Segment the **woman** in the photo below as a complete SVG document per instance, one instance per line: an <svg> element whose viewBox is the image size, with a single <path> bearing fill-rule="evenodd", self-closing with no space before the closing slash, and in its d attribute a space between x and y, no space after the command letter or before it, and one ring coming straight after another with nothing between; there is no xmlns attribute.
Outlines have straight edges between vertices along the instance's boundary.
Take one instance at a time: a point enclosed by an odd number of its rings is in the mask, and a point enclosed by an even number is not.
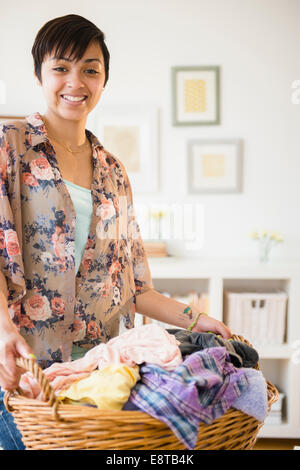
<svg viewBox="0 0 300 470"><path fill-rule="evenodd" d="M80 357L90 348L113 337L134 326L134 311L186 329L193 323L193 331L213 331L228 339L231 333L224 324L181 303L160 294L154 290L147 260L133 209L131 187L124 166L102 146L94 135L85 128L88 115L99 101L109 76L109 53L105 44L104 35L93 23L77 15L68 15L47 22L38 33L32 49L35 78L43 90L47 106L45 114L36 113L23 120L3 124L0 128L0 178L1 186L0 233L0 384L2 391L17 388L21 370L15 366L15 357L35 355L41 367ZM12 419L1 402L0 446L10 449L24 448Z"/></svg>

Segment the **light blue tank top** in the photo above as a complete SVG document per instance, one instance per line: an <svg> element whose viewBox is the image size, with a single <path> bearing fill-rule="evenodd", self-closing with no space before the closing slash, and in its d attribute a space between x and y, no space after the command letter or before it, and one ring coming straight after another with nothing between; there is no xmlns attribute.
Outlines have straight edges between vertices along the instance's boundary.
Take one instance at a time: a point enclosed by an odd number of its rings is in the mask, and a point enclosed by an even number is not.
<svg viewBox="0 0 300 470"><path fill-rule="evenodd" d="M93 209L91 190L88 189L75 184L64 179L63 181L66 185L73 203L75 209L76 215L75 240L75 273L77 274L81 261L83 255L89 232Z"/></svg>
<svg viewBox="0 0 300 470"><path fill-rule="evenodd" d="M74 206L76 214L75 241L75 273L77 274L81 261L83 255L89 232L93 209L92 198L91 191L86 188L80 186L63 179L64 182L68 190ZM87 351L87 349L79 347L75 344L73 344L72 351L72 360L80 359Z"/></svg>

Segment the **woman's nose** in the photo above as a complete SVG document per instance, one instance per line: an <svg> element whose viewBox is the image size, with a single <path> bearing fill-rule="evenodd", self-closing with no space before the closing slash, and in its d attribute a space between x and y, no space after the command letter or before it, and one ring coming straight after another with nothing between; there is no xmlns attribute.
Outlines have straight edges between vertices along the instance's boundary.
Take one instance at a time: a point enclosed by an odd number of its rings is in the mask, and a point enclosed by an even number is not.
<svg viewBox="0 0 300 470"><path fill-rule="evenodd" d="M67 84L69 87L76 88L76 89L79 88L84 87L84 84L81 75L77 73L73 73L69 75L67 79Z"/></svg>

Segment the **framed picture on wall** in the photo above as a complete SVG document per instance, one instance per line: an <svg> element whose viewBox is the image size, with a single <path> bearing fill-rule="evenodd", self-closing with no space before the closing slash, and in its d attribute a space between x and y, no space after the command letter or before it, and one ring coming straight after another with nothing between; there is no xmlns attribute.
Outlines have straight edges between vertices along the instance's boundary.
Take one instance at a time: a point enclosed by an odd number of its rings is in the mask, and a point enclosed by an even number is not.
<svg viewBox="0 0 300 470"><path fill-rule="evenodd" d="M242 191L242 141L239 139L225 140L227 139L217 140L204 140L192 140L188 142L188 193L192 194L205 193L230 193Z"/></svg>
<svg viewBox="0 0 300 470"><path fill-rule="evenodd" d="M220 124L220 66L177 66L172 68L172 86L173 98L172 102L173 110L173 125L177 126L184 125L215 125Z"/></svg>
<svg viewBox="0 0 300 470"><path fill-rule="evenodd" d="M125 167L129 177L132 187L134 193L152 193L157 191L159 187L158 156L158 113L155 108L144 106L132 106L118 107L101 107L101 111L98 115L94 116L94 130L100 141L106 150L121 160Z"/></svg>

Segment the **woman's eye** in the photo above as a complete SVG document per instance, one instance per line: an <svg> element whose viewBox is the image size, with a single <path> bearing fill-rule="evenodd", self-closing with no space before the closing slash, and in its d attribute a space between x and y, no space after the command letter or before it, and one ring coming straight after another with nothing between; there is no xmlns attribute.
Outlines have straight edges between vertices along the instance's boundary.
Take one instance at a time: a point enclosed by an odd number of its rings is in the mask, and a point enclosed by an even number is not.
<svg viewBox="0 0 300 470"><path fill-rule="evenodd" d="M89 73L87 74L99 74L99 72L94 69L88 69L85 71ZM54 68L53 69L53 70L59 72L63 72L67 70L63 67L56 67Z"/></svg>
<svg viewBox="0 0 300 470"><path fill-rule="evenodd" d="M87 69L86 71L90 73L91 74L98 74L99 72L93 69Z"/></svg>
<svg viewBox="0 0 300 470"><path fill-rule="evenodd" d="M56 71L60 71L58 72L65 70L67 70L63 67L57 67L52 70Z"/></svg>

